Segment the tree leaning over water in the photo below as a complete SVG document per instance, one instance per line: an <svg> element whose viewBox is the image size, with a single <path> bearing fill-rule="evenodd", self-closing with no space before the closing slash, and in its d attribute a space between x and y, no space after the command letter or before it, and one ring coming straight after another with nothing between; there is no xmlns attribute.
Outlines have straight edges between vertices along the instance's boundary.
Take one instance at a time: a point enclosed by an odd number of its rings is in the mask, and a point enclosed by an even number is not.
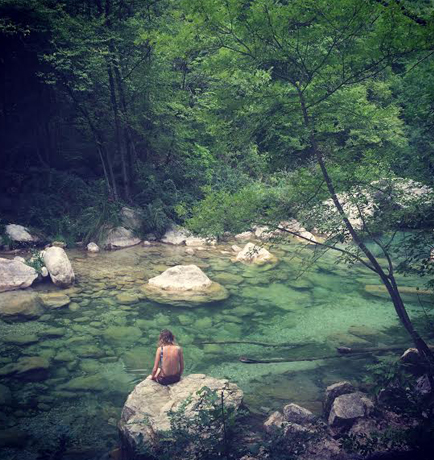
<svg viewBox="0 0 434 460"><path fill-rule="evenodd" d="M434 23L432 18L424 19L410 12L401 2L347 1L296 1L287 2L260 0L249 2L239 0L219 1L197 0L190 3L190 24L207 39L212 60L220 63L224 75L228 76L232 72L239 75L238 88L241 92L250 75L256 76L256 93L246 91L243 116L253 118L259 104L264 112L263 123L276 121L275 134L287 147L289 156L301 155L315 163L319 187L311 192L305 203L309 202L320 189L327 191L343 225L340 237L355 242L357 251L345 251L350 260L356 260L378 275L389 294L398 317L421 354L432 367L434 361L432 352L413 326L401 297L395 276L395 267L387 247L378 239L374 239L388 262L385 268L364 241L365 236L373 236L362 210L366 203L360 202L359 212L363 222L362 230L356 228L348 217L337 191L334 175L341 191L345 185L360 183L360 166L370 161L384 167L394 159L393 150L402 147L405 141L398 109L390 100L390 78L393 72L410 72L434 54ZM337 164L341 169L340 176L335 174Z"/></svg>

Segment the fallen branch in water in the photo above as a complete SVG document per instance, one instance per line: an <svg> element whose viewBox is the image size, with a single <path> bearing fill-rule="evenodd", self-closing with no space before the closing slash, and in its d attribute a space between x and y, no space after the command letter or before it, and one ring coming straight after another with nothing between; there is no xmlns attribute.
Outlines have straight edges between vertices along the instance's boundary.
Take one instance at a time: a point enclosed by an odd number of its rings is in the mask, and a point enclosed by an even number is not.
<svg viewBox="0 0 434 460"><path fill-rule="evenodd" d="M240 362L248 364L265 363L299 362L306 361L315 361L327 359L332 359L344 357L346 355L356 356L358 357L375 353L379 353L399 350L403 350L409 348L408 344L403 344L401 345L397 345L381 347L356 348L344 347L337 347L337 354L329 355L318 357L284 358L279 358L259 359L244 357L243 356L239 358ZM434 345L428 345L430 349L434 349Z"/></svg>
<svg viewBox="0 0 434 460"><path fill-rule="evenodd" d="M253 341L232 340L214 341L209 340L205 341L197 342L200 344L216 344L220 345L235 344L251 344L266 347L270 347L293 348L312 344L310 343L268 343Z"/></svg>
<svg viewBox="0 0 434 460"><path fill-rule="evenodd" d="M328 359L340 358L343 356L338 354L333 354L335 355L330 355L321 357L301 358L280 358L258 359L250 358L241 356L239 359L240 362L248 364L265 363L276 363L291 362L314 361Z"/></svg>
<svg viewBox="0 0 434 460"><path fill-rule="evenodd" d="M388 351L405 350L411 347L407 344L398 345L379 347L356 348L344 347L337 347L337 351L341 354L346 354L369 353L386 352ZM428 345L429 348L434 350L434 345Z"/></svg>

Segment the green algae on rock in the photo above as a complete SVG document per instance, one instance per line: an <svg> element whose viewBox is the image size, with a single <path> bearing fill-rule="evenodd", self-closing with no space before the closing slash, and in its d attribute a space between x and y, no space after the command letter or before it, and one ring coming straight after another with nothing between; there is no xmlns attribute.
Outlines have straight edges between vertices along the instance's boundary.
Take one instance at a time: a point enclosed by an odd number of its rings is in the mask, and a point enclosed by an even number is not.
<svg viewBox="0 0 434 460"><path fill-rule="evenodd" d="M27 290L23 291L6 292L0 293L0 318L6 321L26 321L36 319L42 315L44 311L38 296L33 290Z"/></svg>
<svg viewBox="0 0 434 460"><path fill-rule="evenodd" d="M70 299L67 295L62 292L52 291L53 292L41 293L40 292L39 296L43 304L46 308L53 309L61 308L70 304Z"/></svg>

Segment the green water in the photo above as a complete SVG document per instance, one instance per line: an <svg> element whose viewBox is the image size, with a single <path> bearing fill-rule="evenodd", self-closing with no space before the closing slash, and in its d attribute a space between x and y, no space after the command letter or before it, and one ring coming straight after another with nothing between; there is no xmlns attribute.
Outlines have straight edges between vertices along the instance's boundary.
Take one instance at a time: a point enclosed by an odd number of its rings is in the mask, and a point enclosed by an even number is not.
<svg viewBox="0 0 434 460"><path fill-rule="evenodd" d="M49 375L36 382L27 382L14 378L6 378L1 382L11 390L13 399L8 407L0 408L1 425L26 431L32 436L24 448L4 450L4 458L36 458L35 452L47 441L63 431L74 441L74 447L85 458L98 458L98 454L114 447L117 441L116 425L125 399L134 385L151 372L157 338L162 327L171 329L184 349L185 373L201 373L230 379L243 389L246 403L252 411L265 415L289 402L296 402L320 414L325 386L344 378L356 383L362 380L368 360L354 357L268 364L245 364L239 361L240 356L255 358L295 358L332 355L336 346L379 346L408 341L400 327L391 303L384 294L366 292L365 285L378 285L378 279L361 266L348 267L337 262L336 255L329 252L311 266L312 249L296 244L279 244L270 249L280 260L276 266L252 267L230 261L233 254L228 245L197 252L194 256L186 255L185 248L166 245L147 247L138 246L120 251L90 255L78 250L67 251L78 279L75 287L65 291L70 300L70 305L51 310L37 321L8 324L0 321L0 368L24 356L41 356L50 359ZM231 296L223 302L191 308L162 305L146 300L141 288L149 278L174 265L192 263L199 265L211 279L225 285ZM202 342L237 340L299 344L293 348L273 348L247 344L206 344ZM417 297L409 294L406 298L409 312L413 318L421 317L422 313ZM37 337L26 344L11 344L7 337ZM405 278L400 281L406 286L418 286L418 279ZM35 289L42 292L55 289L46 282Z"/></svg>

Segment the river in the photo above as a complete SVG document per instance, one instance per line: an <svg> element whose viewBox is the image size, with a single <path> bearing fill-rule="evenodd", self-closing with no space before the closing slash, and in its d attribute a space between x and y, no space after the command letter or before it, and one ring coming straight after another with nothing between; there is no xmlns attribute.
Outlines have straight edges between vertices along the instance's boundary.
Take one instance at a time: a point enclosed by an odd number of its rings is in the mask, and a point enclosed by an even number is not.
<svg viewBox="0 0 434 460"><path fill-rule="evenodd" d="M48 374L36 381L22 381L12 376L1 381L12 392L12 404L0 409L0 422L6 427L26 431L30 437L16 447L2 450L2 459L36 459L38 450L56 448L57 438L65 436L78 458L95 458L115 447L117 442L117 424L124 401L134 385L150 373L159 332L163 328L171 328L184 350L186 373L202 373L236 382L244 390L246 404L252 412L265 415L292 401L320 414L325 386L343 379L360 382L366 374L365 365L374 362L368 356L266 364L245 364L239 361L240 355L258 359L318 357L334 354L336 346L369 347L409 342L398 321L391 302L379 286L379 279L361 265L348 266L338 261L337 254L329 251L313 263L314 249L293 242L275 243L269 250L280 259L277 265L253 267L233 262L230 243L205 250L196 250L194 255L187 255L184 247L166 245L142 246L92 255L77 249L67 251L76 274L76 286L63 291L68 297L64 307L51 309L38 320L21 323L0 322L1 367L24 356L42 356L50 362ZM213 280L225 286L231 294L227 300L192 308L158 304L146 299L141 288L148 279L177 264L196 264ZM410 315L417 320L423 313L417 295L410 293L405 295ZM252 344L205 344L235 340L295 344L293 348L263 346ZM49 283L36 285L35 290L48 294L59 291ZM413 288L422 284L417 278L400 278L400 284ZM20 343L14 343L14 337L20 337Z"/></svg>

